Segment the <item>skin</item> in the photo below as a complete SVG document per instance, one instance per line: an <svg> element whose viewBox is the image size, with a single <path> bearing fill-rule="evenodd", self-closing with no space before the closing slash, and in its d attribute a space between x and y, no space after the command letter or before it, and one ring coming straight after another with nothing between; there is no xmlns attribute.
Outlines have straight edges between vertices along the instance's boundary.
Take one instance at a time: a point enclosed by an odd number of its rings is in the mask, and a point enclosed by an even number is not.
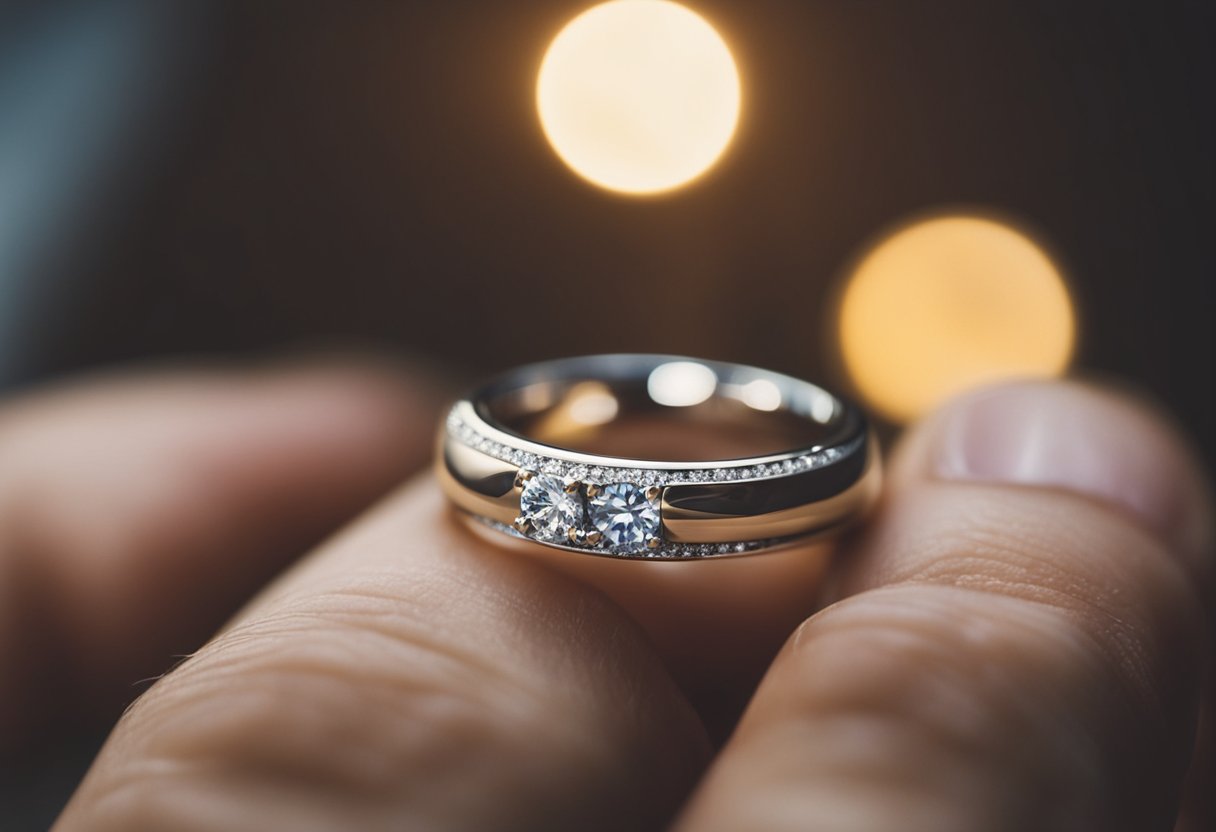
<svg viewBox="0 0 1216 832"><path fill-rule="evenodd" d="M107 719L138 677L163 675L126 710L55 828L62 830L400 829L487 830L1141 830L1179 828L1208 828L1204 739L1191 772L1196 794L1182 794L1194 746L1212 622L1212 497L1192 453L1164 417L1127 393L1069 382L1022 384L988 392L1004 414L1029 405L1048 428L1084 417L1072 473L1022 466L1007 475L950 465L984 411L972 399L952 403L910 430L893 454L884 504L861 533L840 543L828 604L789 635L724 745L709 742L698 693L682 690L643 629L599 592L533 561L496 550L452 519L424 465L441 394L415 373L335 363L237 372L195 371L99 379L11 400L0 413L0 737L13 760L69 717ZM1006 445L1033 440L1003 432ZM168 656L189 654L169 671Z"/></svg>

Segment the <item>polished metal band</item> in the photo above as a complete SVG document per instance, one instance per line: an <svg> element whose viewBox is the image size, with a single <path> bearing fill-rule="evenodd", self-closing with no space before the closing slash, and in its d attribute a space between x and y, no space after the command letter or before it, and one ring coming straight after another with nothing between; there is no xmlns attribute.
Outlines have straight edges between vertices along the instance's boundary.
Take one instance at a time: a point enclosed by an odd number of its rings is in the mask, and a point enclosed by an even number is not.
<svg viewBox="0 0 1216 832"><path fill-rule="evenodd" d="M493 380L454 405L440 431L437 471L446 493L461 510L505 534L587 554L670 559L749 554L811 535L836 531L862 515L877 497L881 475L878 455L865 418L858 409L811 383L747 366L660 355L606 355L561 360L523 367ZM789 449L743 457L705 461L669 461L608 456L552 445L546 436L529 436L521 424L545 423L550 434L555 420L598 431L626 416L644 414L699 420L717 429L716 417L728 411L720 430L728 432L741 414L761 430L778 415L805 428L808 440Z"/></svg>

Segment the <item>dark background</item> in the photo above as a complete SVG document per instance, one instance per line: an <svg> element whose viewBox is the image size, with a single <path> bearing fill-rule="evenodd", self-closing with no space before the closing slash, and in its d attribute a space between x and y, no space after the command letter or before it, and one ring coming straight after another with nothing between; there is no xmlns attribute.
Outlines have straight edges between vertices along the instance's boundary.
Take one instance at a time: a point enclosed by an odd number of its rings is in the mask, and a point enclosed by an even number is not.
<svg viewBox="0 0 1216 832"><path fill-rule="evenodd" d="M1215 461L1213 383L1214 329L1213 19L1208 3L842 2L699 0L688 4L708 17L730 42L745 81L741 132L721 165L693 187L659 199L629 200L595 190L566 170L544 141L533 106L534 75L548 40L586 2L441 2L96 3L83 25L76 6L30 5L0 12L0 266L0 381L11 388L95 365L169 355L241 355L301 346L355 344L417 353L475 372L561 354L625 350L668 351L750 362L814 378L840 379L830 344L830 301L841 270L879 231L922 211L961 205L1008 213L1036 229L1065 264L1081 320L1080 368L1128 379L1166 401ZM54 101L45 80L66 64L92 110L63 104L66 127L14 141L17 115ZM109 24L117 49L105 59L61 41L70 26L97 33ZM26 245L23 256L4 259L4 245Z"/></svg>
<svg viewBox="0 0 1216 832"><path fill-rule="evenodd" d="M834 279L874 233L922 210L965 204L1005 212L1034 226L1065 262L1081 315L1081 367L1126 377L1170 403L1213 457L1213 229L1213 26L1208 4L1008 2L697 2L733 46L746 86L740 134L720 167L689 189L661 199L625 200L589 187L563 167L541 135L532 99L536 67L550 38L585 2L453 2L439 3L211 3L159 40L165 61L189 68L147 72L162 103L144 121L138 157L125 165L127 198L116 205L104 195L83 228L98 238L76 258L60 249L56 292L45 292L19 374L28 378L147 355L244 351L332 341L403 347L479 370L570 352L657 350L743 360L821 379L835 372L824 334Z"/></svg>

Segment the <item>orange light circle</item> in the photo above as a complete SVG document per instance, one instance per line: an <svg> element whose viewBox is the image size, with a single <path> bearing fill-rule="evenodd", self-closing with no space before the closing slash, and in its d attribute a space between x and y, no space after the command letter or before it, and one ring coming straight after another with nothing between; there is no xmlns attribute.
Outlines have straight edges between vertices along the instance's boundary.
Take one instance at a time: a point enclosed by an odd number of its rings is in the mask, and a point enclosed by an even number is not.
<svg viewBox="0 0 1216 832"><path fill-rule="evenodd" d="M612 0L583 11L560 31L549 46L539 71L536 90L537 111L545 134L558 156L579 176L605 189L633 195L655 194L678 188L697 178L715 164L732 139L740 113L741 89L737 69L729 48L711 24L690 9L669 0Z"/></svg>
<svg viewBox="0 0 1216 832"><path fill-rule="evenodd" d="M865 402L892 421L905 422L920 416L950 396L975 386L1004 378L1054 376L1067 370L1074 351L1076 334L1074 308L1061 270L1041 244L1008 223L980 216L960 214L934 217L908 224L883 238L866 252L848 276L839 308L839 340L846 371Z"/></svg>

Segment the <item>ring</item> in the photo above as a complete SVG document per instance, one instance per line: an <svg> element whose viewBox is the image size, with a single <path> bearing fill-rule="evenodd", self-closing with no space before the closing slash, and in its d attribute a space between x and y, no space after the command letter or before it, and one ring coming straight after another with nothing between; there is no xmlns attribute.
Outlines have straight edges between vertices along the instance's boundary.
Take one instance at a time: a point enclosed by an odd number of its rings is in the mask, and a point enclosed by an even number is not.
<svg viewBox="0 0 1216 832"><path fill-rule="evenodd" d="M473 520L511 537L588 555L669 560L747 555L840 530L862 517L877 498L881 477L880 454L861 409L809 382L743 365L663 355L600 355L543 362L510 371L482 385L453 406L440 430L436 469L447 497Z"/></svg>

